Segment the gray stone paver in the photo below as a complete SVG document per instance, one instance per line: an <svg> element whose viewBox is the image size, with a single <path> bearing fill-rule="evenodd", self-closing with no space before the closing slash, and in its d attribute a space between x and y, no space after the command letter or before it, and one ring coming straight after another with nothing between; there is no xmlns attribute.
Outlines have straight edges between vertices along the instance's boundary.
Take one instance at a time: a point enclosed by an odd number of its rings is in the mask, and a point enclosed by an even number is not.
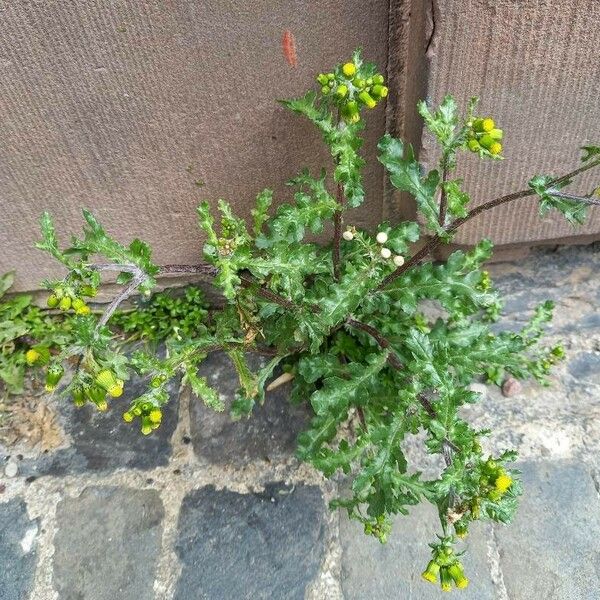
<svg viewBox="0 0 600 600"><path fill-rule="evenodd" d="M36 553L38 526L36 520L32 521L28 518L25 503L19 499L15 499L7 503L0 505L0 600L23 600L31 593L36 561Z"/></svg>
<svg viewBox="0 0 600 600"><path fill-rule="evenodd" d="M508 595L511 600L529 600L536 598L547 600L597 600L600 596L600 502L590 474L586 468L578 463L559 463L543 462L518 465L521 470L525 491L517 516L510 527L496 526L501 566Z"/></svg>
<svg viewBox="0 0 600 600"><path fill-rule="evenodd" d="M67 448L61 449L34 462L27 461L22 465L23 474L35 476L45 474L56 476L87 472L109 472L119 468L148 469L168 464L171 452L170 440L178 422L178 393L179 381L173 381L167 385L171 400L164 408L162 426L147 437L142 434L138 423L125 423L122 418L122 413L128 408L130 401L147 391L147 380L136 377L128 382L122 397L111 401L109 411L105 413L99 411L90 405L79 408L74 407L68 398L62 398L59 403L65 430L72 440L72 444Z"/></svg>
<svg viewBox="0 0 600 600"><path fill-rule="evenodd" d="M161 545L162 520L164 515L163 505L156 491L109 487L91 487L85 489L79 497L63 499L58 505L53 576L55 585L61 600L139 600L152 598L155 567Z"/></svg>
<svg viewBox="0 0 600 600"><path fill-rule="evenodd" d="M199 598L210 600L239 599L267 600L278 599L303 600L306 588L316 576L324 551L324 515L326 508L320 491L317 487L298 485L292 488L279 484L271 484L261 493L243 494L207 487L192 492L184 499L181 511L176 551L183 565L183 569L175 595L176 600L189 600Z"/></svg>
<svg viewBox="0 0 600 600"><path fill-rule="evenodd" d="M428 543L437 541L436 534L441 532L436 510L430 504L411 508L411 515L397 517L387 544L382 544L372 537L366 537L359 523L349 520L345 514L340 519L340 540L342 548L342 587L345 600L386 600L390 599L433 600L439 598L442 593L439 587L423 580L420 576L431 557ZM468 588L456 593L466 600L495 600L495 593L487 558L487 540L490 532L487 526L479 524L474 526L464 545L467 551L462 560L466 574L471 582Z"/></svg>
<svg viewBox="0 0 600 600"><path fill-rule="evenodd" d="M255 406L252 415L233 422L227 411L219 413L207 408L202 401L194 397L190 405L191 433L194 450L198 458L209 463L241 466L253 460L271 461L288 457L293 454L296 447L296 437L309 423L309 414L306 407L298 407L291 404L288 399L289 384L267 393L263 405ZM200 374L208 378L220 394L227 407L230 405L240 384L225 353L214 353L201 365ZM256 370L266 362L263 358L255 355L248 359L252 368Z"/></svg>

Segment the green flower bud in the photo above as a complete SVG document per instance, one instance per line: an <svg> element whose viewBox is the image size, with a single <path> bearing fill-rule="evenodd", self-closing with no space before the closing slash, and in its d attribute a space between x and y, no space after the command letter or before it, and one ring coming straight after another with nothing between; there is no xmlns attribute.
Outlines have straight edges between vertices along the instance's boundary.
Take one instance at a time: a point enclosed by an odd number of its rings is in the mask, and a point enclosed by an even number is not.
<svg viewBox="0 0 600 600"><path fill-rule="evenodd" d="M317 82L323 86L327 85L327 84L329 80L326 74L321 73L316 77Z"/></svg>
<svg viewBox="0 0 600 600"><path fill-rule="evenodd" d="M377 103L376 102L371 96L369 93L363 91L363 92L360 93L358 97L361 102L371 109L375 107Z"/></svg>
<svg viewBox="0 0 600 600"><path fill-rule="evenodd" d="M452 587L452 578L449 572L447 567L441 567L440 572L440 577L441 587L442 591L447 592L451 591Z"/></svg>
<svg viewBox="0 0 600 600"><path fill-rule="evenodd" d="M56 308L59 304L60 301L56 294L52 293L54 294L50 294L47 300L47 306L50 308Z"/></svg>
<svg viewBox="0 0 600 600"><path fill-rule="evenodd" d="M96 377L96 383L109 393L109 395L113 397L120 397L123 392L123 381L119 379L108 369L103 369Z"/></svg>
<svg viewBox="0 0 600 600"><path fill-rule="evenodd" d="M448 572L455 584L457 588L462 589L467 588L469 581L465 576L463 568L460 562L456 562L448 567Z"/></svg>
<svg viewBox="0 0 600 600"><path fill-rule="evenodd" d="M321 91L323 95L327 95L329 94L331 90L330 87L327 86L323 86L321 89Z"/></svg>
<svg viewBox="0 0 600 600"><path fill-rule="evenodd" d="M76 298L72 300L71 307L76 311L80 308L86 305L84 301L80 298Z"/></svg>
<svg viewBox="0 0 600 600"><path fill-rule="evenodd" d="M88 305L84 304L85 305L81 306L75 311L77 315L82 316L87 315L91 313L91 309Z"/></svg>
<svg viewBox="0 0 600 600"><path fill-rule="evenodd" d="M469 149L473 152L477 152L479 151L481 147L479 143L476 139L470 139L467 144Z"/></svg>
<svg viewBox="0 0 600 600"><path fill-rule="evenodd" d="M50 392L54 390L58 384L64 374L64 369L60 363L54 363L49 366L46 374L45 387L46 391Z"/></svg>
<svg viewBox="0 0 600 600"><path fill-rule="evenodd" d="M480 145L487 149L488 149L492 146L491 145L495 143L495 140L488 134L484 134L479 140Z"/></svg>
<svg viewBox="0 0 600 600"><path fill-rule="evenodd" d="M372 94L380 98L384 98L387 97L388 93L388 88L384 86L380 85L374 85L372 89Z"/></svg>
<svg viewBox="0 0 600 600"><path fill-rule="evenodd" d="M377 74L373 76L373 83L376 84L380 85L384 84L384 82L385 80L383 75L381 74Z"/></svg>
<svg viewBox="0 0 600 600"><path fill-rule="evenodd" d="M421 575L423 579L432 583L437 583L438 575L440 570L440 566L432 559L428 564L425 570Z"/></svg>
<svg viewBox="0 0 600 600"><path fill-rule="evenodd" d="M477 118L473 120L472 129L477 132L482 132L483 130L483 119L481 118Z"/></svg>
<svg viewBox="0 0 600 600"><path fill-rule="evenodd" d="M503 130L501 129L492 129L489 133L489 134L493 139L497 141L501 141L503 138Z"/></svg>
<svg viewBox="0 0 600 600"><path fill-rule="evenodd" d="M127 411L123 413L122 417L124 421L128 423L132 422L134 418L134 414L131 412Z"/></svg>
<svg viewBox="0 0 600 600"><path fill-rule="evenodd" d="M336 91L336 95L341 98L344 98L348 93L348 88L347 86L342 84L337 87Z"/></svg>
<svg viewBox="0 0 600 600"><path fill-rule="evenodd" d="M68 311L70 309L71 305L71 298L67 296L65 296L60 300L59 304L59 308L64 311Z"/></svg>
<svg viewBox="0 0 600 600"><path fill-rule="evenodd" d="M82 385L78 385L72 389L72 398L75 406L80 407L85 404L85 391Z"/></svg>
<svg viewBox="0 0 600 600"><path fill-rule="evenodd" d="M335 77L334 73L328 73L327 76L328 81L332 82L335 78Z"/></svg>
<svg viewBox="0 0 600 600"><path fill-rule="evenodd" d="M92 298L96 296L97 294L97 289L90 285L85 285L81 287L80 292L83 296L92 297Z"/></svg>
<svg viewBox="0 0 600 600"><path fill-rule="evenodd" d="M355 78L353 81L354 86L360 89L363 89L365 86L365 80L360 78Z"/></svg>
<svg viewBox="0 0 600 600"><path fill-rule="evenodd" d="M150 417L144 416L142 418L142 424L141 431L143 435L149 435L151 432L153 428L152 427L152 423L149 418Z"/></svg>
<svg viewBox="0 0 600 600"><path fill-rule="evenodd" d="M372 86L374 83L374 81L372 77L368 78L367 77L366 84L368 86Z"/></svg>

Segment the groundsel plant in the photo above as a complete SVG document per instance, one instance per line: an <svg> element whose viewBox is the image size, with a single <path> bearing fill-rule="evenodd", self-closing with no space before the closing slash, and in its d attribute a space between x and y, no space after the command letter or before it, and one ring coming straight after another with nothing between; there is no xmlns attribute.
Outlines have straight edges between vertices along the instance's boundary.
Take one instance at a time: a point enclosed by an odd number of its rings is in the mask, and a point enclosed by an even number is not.
<svg viewBox="0 0 600 600"><path fill-rule="evenodd" d="M83 234L62 250L50 214L42 217L43 240L37 245L69 270L62 281L46 281L49 306L75 312L74 340L52 356L38 346L28 359L45 367L47 391L58 389L68 358L78 366L61 390L79 407L90 403L102 411L112 408L147 435L160 426L169 380L181 373L196 395L217 412L226 409L218 391L197 373L199 365L212 351L226 352L239 379L239 390L230 410L233 418L250 418L255 405L269 400L266 389L290 384L292 401L307 403L314 413L309 428L299 436L297 454L329 478L340 471L351 478L350 494L332 502L362 524L365 532L384 542L390 533L392 515L409 513L411 507L426 500L436 506L441 526L422 576L446 589L467 587L459 543L477 520L509 522L515 511L521 488L513 450L493 457L483 453L480 440L493 433L475 429L462 417L461 406L481 400L469 385L481 376L534 378L544 384L552 365L564 356L561 346L546 348L539 344L544 326L551 319L553 303L543 303L523 330L494 333L489 325L500 317L501 303L482 264L491 256L492 244L485 239L467 252L455 251L444 263L433 263L432 251L450 242L460 226L498 206L525 198L538 201L541 215L557 209L571 224L583 223L587 206L600 203L594 193L582 196L563 191L578 175L600 164L600 147L586 145L580 168L562 176L534 176L526 189L473 206L454 170L459 159L501 160L503 132L490 116L477 114L475 98L462 115L451 95L434 109L421 102L418 111L442 150L437 168L424 173L410 145L386 133L379 142L377 158L386 169L392 186L414 197L420 217L415 221L384 223L371 232L352 225L352 210L366 201L362 175L365 161L360 153L365 111L375 109L388 95L383 76L356 51L351 60L317 77L318 90L281 104L315 124L332 156L331 172L301 172L289 181L294 201L271 208L273 193L267 188L258 195L250 224L234 214L229 204L221 199L213 210L207 201L198 206L199 224L206 238L200 265L155 265L149 246L136 238L127 247L114 240L87 210ZM225 298L225 306L215 310L188 335L171 337L164 357L144 350L125 355L115 341L110 319L120 303L134 293L149 294L160 276L192 272L209 277ZM424 434L426 451L439 457L439 477L427 480L404 456L403 441L419 433ZM122 288L99 318L90 313L86 299L94 296L106 273L115 273ZM147 391L123 407L118 400L133 371L148 378ZM305 241L307 233L319 234L332 222L333 240L325 246ZM245 358L253 351L270 356L264 367L253 373ZM421 307L425 300L438 304L444 317L428 318Z"/></svg>

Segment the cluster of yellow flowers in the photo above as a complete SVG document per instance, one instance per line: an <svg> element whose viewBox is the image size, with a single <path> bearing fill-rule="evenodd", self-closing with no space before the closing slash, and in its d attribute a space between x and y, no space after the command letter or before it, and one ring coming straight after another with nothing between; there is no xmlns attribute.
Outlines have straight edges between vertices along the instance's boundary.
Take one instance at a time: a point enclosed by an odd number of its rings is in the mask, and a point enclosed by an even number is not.
<svg viewBox="0 0 600 600"><path fill-rule="evenodd" d="M53 289L53 293L49 295L47 302L48 308L58 308L64 311L74 310L77 315L86 315L91 312L90 308L83 299L82 296L95 297L97 292L95 288L89 285L76 286L70 285L58 285Z"/></svg>
<svg viewBox="0 0 600 600"><path fill-rule="evenodd" d="M432 583L437 583L439 579L442 591L451 591L453 583L459 589L467 588L469 581L464 572L463 566L451 547L445 543L434 547L433 557L422 574L423 579Z"/></svg>
<svg viewBox="0 0 600 600"><path fill-rule="evenodd" d="M501 141L503 138L503 130L498 128L492 118L475 118L467 124L469 128L467 136L468 137L467 146L473 152L479 152L483 151L488 153L493 156L499 156L502 151L502 146Z"/></svg>
<svg viewBox="0 0 600 600"><path fill-rule="evenodd" d="M317 81L321 86L322 94L331 98L338 106L342 117L346 122L355 123L360 120L360 107L365 106L370 109L375 108L379 101L387 97L389 89L384 85L385 81L383 74L378 73L371 75L361 72L361 68L353 62L347 62L333 73L322 73L317 76Z"/></svg>

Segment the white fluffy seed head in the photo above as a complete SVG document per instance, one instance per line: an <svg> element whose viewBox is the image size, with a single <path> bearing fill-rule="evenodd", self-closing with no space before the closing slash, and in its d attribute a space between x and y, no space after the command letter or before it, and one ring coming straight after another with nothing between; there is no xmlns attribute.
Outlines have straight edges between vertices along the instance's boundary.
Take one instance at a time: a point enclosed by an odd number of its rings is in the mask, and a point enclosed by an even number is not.
<svg viewBox="0 0 600 600"><path fill-rule="evenodd" d="M380 252L381 256L385 259L389 259L391 256L391 251L389 248L383 247Z"/></svg>
<svg viewBox="0 0 600 600"><path fill-rule="evenodd" d="M388 235L384 232L379 232L376 237L376 241L380 244L384 244L388 239Z"/></svg>
<svg viewBox="0 0 600 600"><path fill-rule="evenodd" d="M354 235L351 230L347 230L343 232L342 236L344 240L349 241L353 240L354 236Z"/></svg>
<svg viewBox="0 0 600 600"><path fill-rule="evenodd" d="M401 255L396 255L393 260L394 264L398 267L400 267L404 264L405 260L403 256Z"/></svg>

